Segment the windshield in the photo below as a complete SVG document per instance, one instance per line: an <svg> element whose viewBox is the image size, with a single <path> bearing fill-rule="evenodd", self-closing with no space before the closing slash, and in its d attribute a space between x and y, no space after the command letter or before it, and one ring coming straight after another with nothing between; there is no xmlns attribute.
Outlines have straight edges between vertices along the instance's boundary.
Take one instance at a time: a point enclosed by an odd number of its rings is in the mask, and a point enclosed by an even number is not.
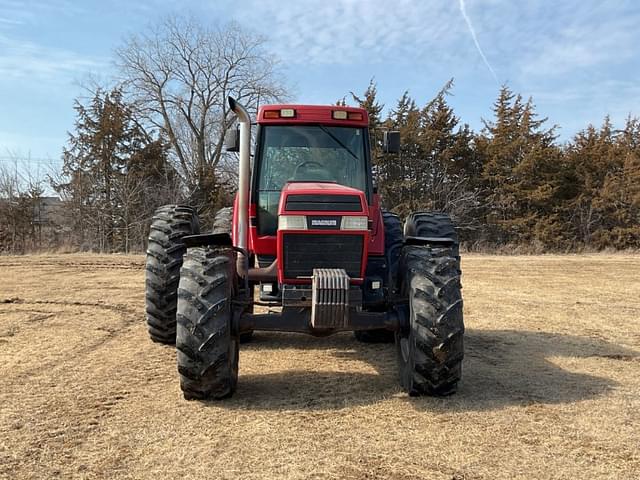
<svg viewBox="0 0 640 480"><path fill-rule="evenodd" d="M332 182L366 191L366 167L364 133L362 128L326 126L322 125L302 125L298 126L265 126L263 131L258 174L258 227L260 235L274 235L277 228L277 211L280 193L284 185L290 181L315 181Z"/></svg>
<svg viewBox="0 0 640 480"><path fill-rule="evenodd" d="M314 125L316 126L268 126L264 127L259 186L260 191L280 191L287 181L330 181L360 189L364 191L366 187L365 178L364 146L362 129L358 128Z"/></svg>

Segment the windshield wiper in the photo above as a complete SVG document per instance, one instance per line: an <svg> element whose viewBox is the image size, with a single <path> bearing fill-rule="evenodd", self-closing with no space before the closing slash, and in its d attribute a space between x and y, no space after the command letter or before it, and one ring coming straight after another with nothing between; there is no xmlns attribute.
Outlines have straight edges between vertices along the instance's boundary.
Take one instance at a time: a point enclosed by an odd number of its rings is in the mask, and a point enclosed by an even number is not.
<svg viewBox="0 0 640 480"><path fill-rule="evenodd" d="M338 145L344 149L353 157L357 160L360 160L358 156L350 149L338 138L332 133L324 126L323 125L319 125L317 126L338 144Z"/></svg>

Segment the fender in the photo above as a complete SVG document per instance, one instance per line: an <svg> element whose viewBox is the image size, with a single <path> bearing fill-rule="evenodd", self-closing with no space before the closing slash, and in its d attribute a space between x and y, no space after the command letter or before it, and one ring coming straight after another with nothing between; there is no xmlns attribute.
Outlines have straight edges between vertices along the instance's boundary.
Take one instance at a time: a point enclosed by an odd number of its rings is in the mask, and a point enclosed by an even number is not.
<svg viewBox="0 0 640 480"><path fill-rule="evenodd" d="M407 236L404 240L404 245L412 245L419 246L423 245L434 246L452 246L457 244L457 240L447 237L427 237Z"/></svg>
<svg viewBox="0 0 640 480"><path fill-rule="evenodd" d="M209 233L207 234L203 234L184 236L182 239L187 248L206 246L233 247L232 239L230 233Z"/></svg>

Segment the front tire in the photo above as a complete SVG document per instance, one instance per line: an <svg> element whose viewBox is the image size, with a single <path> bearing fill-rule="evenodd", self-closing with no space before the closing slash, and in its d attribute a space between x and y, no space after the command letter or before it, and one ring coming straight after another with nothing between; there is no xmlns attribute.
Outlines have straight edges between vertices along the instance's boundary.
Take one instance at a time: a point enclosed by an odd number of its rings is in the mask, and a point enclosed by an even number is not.
<svg viewBox="0 0 640 480"><path fill-rule="evenodd" d="M178 370L180 377L180 384L185 399L219 399L231 396L235 391L238 377L239 337L232 327L232 301L235 288L235 257L231 249L223 249L207 247L197 247L188 250L182 269L178 293L177 320L177 336L176 341Z"/></svg>
<svg viewBox="0 0 640 480"><path fill-rule="evenodd" d="M199 224L197 214L193 208L183 205L166 205L157 209L152 220L148 242L145 270L146 277L145 286L146 317L149 334L153 341L166 344L174 344L176 337L176 322L177 292L183 258L186 248L182 240L185 235L199 234Z"/></svg>
<svg viewBox="0 0 640 480"><path fill-rule="evenodd" d="M400 381L404 389L412 396L425 394L444 396L455 392L462 373L463 347L463 336L464 330L459 263L452 247L437 248L420 246L404 248L401 268L405 275L403 290L409 301L408 323L396 334L396 344Z"/></svg>

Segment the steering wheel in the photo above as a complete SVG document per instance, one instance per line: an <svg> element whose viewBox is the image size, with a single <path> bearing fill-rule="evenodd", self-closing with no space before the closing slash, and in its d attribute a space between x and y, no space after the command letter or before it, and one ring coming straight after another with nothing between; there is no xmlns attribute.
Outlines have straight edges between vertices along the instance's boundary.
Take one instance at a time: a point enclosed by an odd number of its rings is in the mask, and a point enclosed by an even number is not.
<svg viewBox="0 0 640 480"><path fill-rule="evenodd" d="M309 166L313 166L317 168L326 172L328 178L330 176L330 172L327 170L325 166L320 163L316 161L310 160L311 161L306 161L299 164L296 167L293 175L294 179L298 179L299 178L299 174L301 170Z"/></svg>

